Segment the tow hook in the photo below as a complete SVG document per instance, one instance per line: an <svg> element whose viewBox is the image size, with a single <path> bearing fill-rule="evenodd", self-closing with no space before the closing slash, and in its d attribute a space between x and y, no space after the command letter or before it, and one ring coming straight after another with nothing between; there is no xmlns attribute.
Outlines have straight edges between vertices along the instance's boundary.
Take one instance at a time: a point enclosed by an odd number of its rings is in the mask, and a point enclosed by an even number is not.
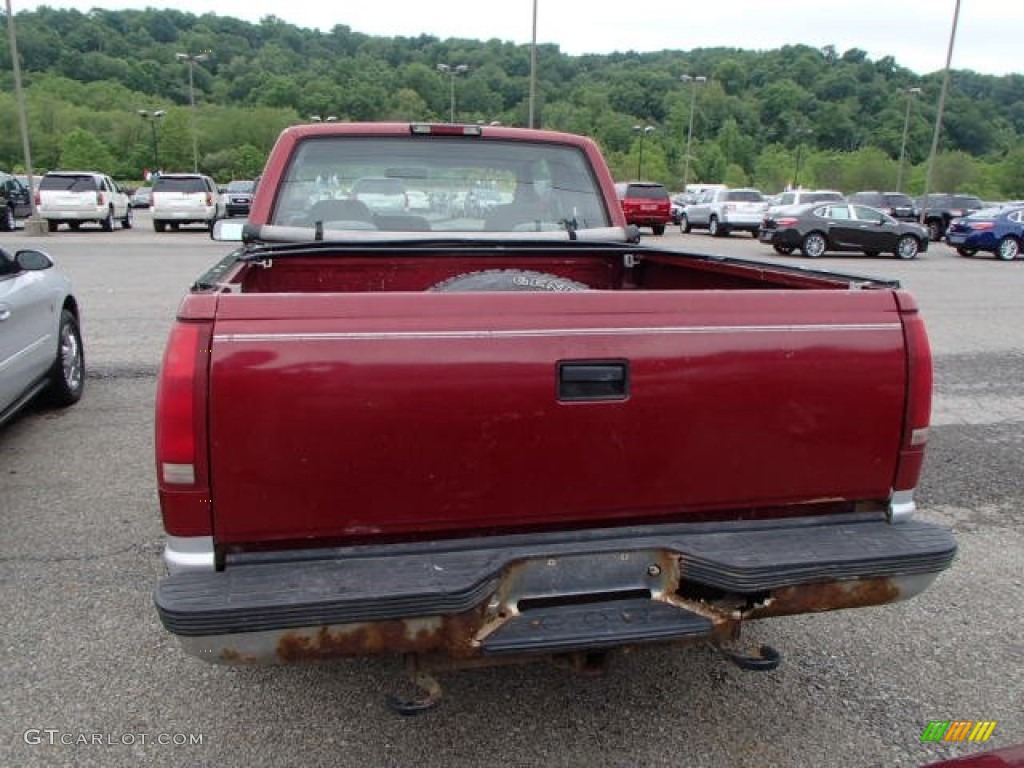
<svg viewBox="0 0 1024 768"><path fill-rule="evenodd" d="M780 652L768 645L748 646L742 646L738 643L722 642L714 645L721 655L740 668L749 671L770 671L775 669L780 665L782 658Z"/></svg>
<svg viewBox="0 0 1024 768"><path fill-rule="evenodd" d="M442 696L442 689L438 680L432 675L421 668L416 654L408 654L405 659L408 680L414 691L413 695L405 696L393 693L387 696L386 701L389 708L394 712L403 716L411 716L423 713L433 709L438 705Z"/></svg>

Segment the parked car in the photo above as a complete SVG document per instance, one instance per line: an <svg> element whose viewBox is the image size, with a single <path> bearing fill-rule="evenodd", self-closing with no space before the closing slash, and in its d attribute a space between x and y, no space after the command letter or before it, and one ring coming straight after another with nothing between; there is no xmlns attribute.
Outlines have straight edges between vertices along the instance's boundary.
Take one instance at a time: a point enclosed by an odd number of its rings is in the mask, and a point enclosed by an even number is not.
<svg viewBox="0 0 1024 768"><path fill-rule="evenodd" d="M78 303L73 295L70 280L58 270L49 256L40 250L19 250L12 254L0 248L0 423L4 422L38 396L45 395L53 406L68 406L78 401L83 394L85 369Z"/></svg>
<svg viewBox="0 0 1024 768"><path fill-rule="evenodd" d="M707 229L712 236L726 236L734 230L748 231L756 238L767 209L768 205L763 195L759 190L750 188L713 188L701 192L696 201L688 206L681 214L680 225L681 232L688 233L695 229Z"/></svg>
<svg viewBox="0 0 1024 768"><path fill-rule="evenodd" d="M860 191L847 196L847 202L868 206L877 209L898 220L905 221L917 221L919 217L919 210L913 199L904 193L896 192L868 191Z"/></svg>
<svg viewBox="0 0 1024 768"><path fill-rule="evenodd" d="M168 226L174 231L184 224L202 224L211 230L215 221L222 216L223 211L217 186L210 176L194 173L164 173L157 177L153 185L152 213L154 230L163 233Z"/></svg>
<svg viewBox="0 0 1024 768"><path fill-rule="evenodd" d="M113 231L115 220L120 222L123 229L131 229L133 220L129 194L107 174L93 171L52 171L45 174L36 193L36 203L39 216L46 220L50 232L56 232L61 224L67 224L70 229L77 230L84 223L97 223L105 231Z"/></svg>
<svg viewBox="0 0 1024 768"><path fill-rule="evenodd" d="M659 236L663 235L666 227L671 219L671 203L667 190L662 184L654 182L632 181L634 182L616 182L615 187L616 194L625 215L627 223L640 227L650 227L654 235Z"/></svg>
<svg viewBox="0 0 1024 768"><path fill-rule="evenodd" d="M931 239L939 242L944 236L950 224L953 219L965 216L988 207L978 196L966 194L933 193L917 201L918 210L923 210L923 223L929 228Z"/></svg>
<svg viewBox="0 0 1024 768"><path fill-rule="evenodd" d="M833 190L809 190L800 189L786 191L769 200L768 214L774 213L779 209L808 203L829 202L843 202L845 199L841 191Z"/></svg>
<svg viewBox="0 0 1024 768"><path fill-rule="evenodd" d="M152 203L152 187L144 186L136 189L131 198L130 203L133 208L150 208Z"/></svg>
<svg viewBox="0 0 1024 768"><path fill-rule="evenodd" d="M29 191L26 185L16 177L8 173L0 172L0 205L4 206L0 214L0 231L11 231L15 229L17 220L26 218L31 215L31 204Z"/></svg>
<svg viewBox="0 0 1024 768"><path fill-rule="evenodd" d="M233 180L226 185L223 195L225 213L228 218L236 215L247 216L250 210L255 184L255 180Z"/></svg>
<svg viewBox="0 0 1024 768"><path fill-rule="evenodd" d="M671 196L670 203L670 220L673 225L679 225L681 221L683 211L688 205L694 203L697 197L696 193L684 192Z"/></svg>
<svg viewBox="0 0 1024 768"><path fill-rule="evenodd" d="M817 258L829 251L861 251L870 257L889 252L902 259L912 259L927 250L929 240L927 229L916 223L900 221L877 209L867 206L840 202L836 203L812 203L785 209L765 217L759 235L760 241L772 245L777 254L788 255L799 249L804 256Z"/></svg>
<svg viewBox="0 0 1024 768"><path fill-rule="evenodd" d="M1024 241L1024 206L1018 207L986 208L966 216L953 219L946 231L945 237L948 244L956 249L961 256L971 257L980 251L992 253L1001 260L1009 261L1020 258L1022 245Z"/></svg>

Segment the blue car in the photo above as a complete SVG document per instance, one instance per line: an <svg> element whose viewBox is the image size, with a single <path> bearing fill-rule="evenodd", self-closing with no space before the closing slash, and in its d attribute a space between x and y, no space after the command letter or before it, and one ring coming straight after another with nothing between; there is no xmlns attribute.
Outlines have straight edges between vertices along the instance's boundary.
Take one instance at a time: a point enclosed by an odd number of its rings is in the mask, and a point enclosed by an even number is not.
<svg viewBox="0 0 1024 768"><path fill-rule="evenodd" d="M987 208L973 213L968 216L952 219L946 233L946 240L961 256L970 257L981 251L995 254L999 259L1009 261L1019 258L1024 240L1024 205L998 208Z"/></svg>

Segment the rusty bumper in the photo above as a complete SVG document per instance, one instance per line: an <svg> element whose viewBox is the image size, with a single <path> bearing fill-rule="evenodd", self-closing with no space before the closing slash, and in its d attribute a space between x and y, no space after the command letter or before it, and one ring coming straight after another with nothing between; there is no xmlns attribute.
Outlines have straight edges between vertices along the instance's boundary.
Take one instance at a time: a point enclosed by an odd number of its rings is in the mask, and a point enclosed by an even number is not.
<svg viewBox="0 0 1024 768"><path fill-rule="evenodd" d="M889 603L919 594L952 562L957 546L949 530L917 520L893 526L876 515L862 514L769 521L649 526L383 546L372 546L233 557L222 572L173 574L158 585L154 598L161 620L192 654L212 662L265 664L383 653L433 654L463 664L498 663L509 659L654 642L734 639L744 620Z"/></svg>

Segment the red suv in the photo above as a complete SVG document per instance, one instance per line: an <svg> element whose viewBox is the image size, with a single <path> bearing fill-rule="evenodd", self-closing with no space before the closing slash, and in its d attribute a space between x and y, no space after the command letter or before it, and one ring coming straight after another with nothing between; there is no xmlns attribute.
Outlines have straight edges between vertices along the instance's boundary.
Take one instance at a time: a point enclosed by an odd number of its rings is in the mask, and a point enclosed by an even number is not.
<svg viewBox="0 0 1024 768"><path fill-rule="evenodd" d="M645 227L650 227L655 235L663 235L667 224L671 221L671 202L666 188L662 184L651 182L620 182L615 184L616 192L626 217L627 223Z"/></svg>

